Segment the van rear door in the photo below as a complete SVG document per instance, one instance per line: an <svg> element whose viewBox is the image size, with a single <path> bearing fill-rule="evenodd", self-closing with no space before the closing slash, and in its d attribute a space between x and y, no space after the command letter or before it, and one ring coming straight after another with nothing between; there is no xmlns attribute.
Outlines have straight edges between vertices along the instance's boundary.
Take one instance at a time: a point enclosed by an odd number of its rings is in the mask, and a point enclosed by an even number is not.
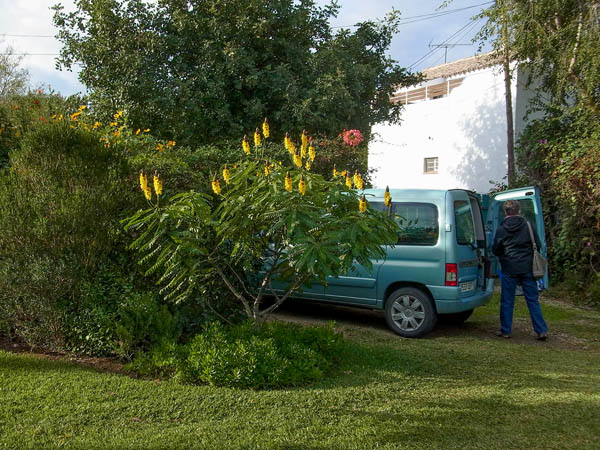
<svg viewBox="0 0 600 450"><path fill-rule="evenodd" d="M480 203L477 195L471 192L462 190L451 190L449 194L449 202L447 210L453 213L454 231L452 239L446 243L447 256L455 260L446 262L457 265L449 270L456 270L457 284L461 290L461 297L467 297L475 294L479 290L486 288L485 270L485 260L486 238Z"/></svg>
<svg viewBox="0 0 600 450"><path fill-rule="evenodd" d="M547 258L547 248L543 218L540 192L537 187L527 187L500 192L490 197L488 210L486 227L490 232L491 237L488 242L489 255L493 258L492 271L494 275L498 275L498 269L499 265L496 258L491 252L491 248L496 231L505 216L502 206L505 201L510 200L517 200L520 204L521 215L529 222L536 231L541 243L540 253ZM538 281L538 286L543 289L548 287L548 272L543 279Z"/></svg>

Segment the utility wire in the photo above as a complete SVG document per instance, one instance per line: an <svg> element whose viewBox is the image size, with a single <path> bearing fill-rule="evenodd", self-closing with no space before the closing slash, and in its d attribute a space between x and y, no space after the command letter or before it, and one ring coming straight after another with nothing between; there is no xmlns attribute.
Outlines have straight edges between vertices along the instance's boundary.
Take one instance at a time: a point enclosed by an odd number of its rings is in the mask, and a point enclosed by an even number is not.
<svg viewBox="0 0 600 450"><path fill-rule="evenodd" d="M400 26L423 21L440 17L470 9L493 3L495 3L491 1L452 10L443 11L413 16L402 18L400 18ZM335 26L330 28L334 29L356 27L360 25L354 23L353 25ZM383 20L374 21L372 22L379 23L383 23Z"/></svg>
<svg viewBox="0 0 600 450"><path fill-rule="evenodd" d="M475 25L481 21L481 19L471 19L467 24L462 27L456 32L440 44L439 45L447 44L451 40L458 37L462 38L464 36L459 34L463 32L467 34ZM429 58L430 56L441 49L441 47L438 47L432 50L431 50L407 67L410 69Z"/></svg>
<svg viewBox="0 0 600 450"><path fill-rule="evenodd" d="M53 38L56 36L50 35L41 35L21 34L0 34L0 36L5 37L19 37L38 38Z"/></svg>

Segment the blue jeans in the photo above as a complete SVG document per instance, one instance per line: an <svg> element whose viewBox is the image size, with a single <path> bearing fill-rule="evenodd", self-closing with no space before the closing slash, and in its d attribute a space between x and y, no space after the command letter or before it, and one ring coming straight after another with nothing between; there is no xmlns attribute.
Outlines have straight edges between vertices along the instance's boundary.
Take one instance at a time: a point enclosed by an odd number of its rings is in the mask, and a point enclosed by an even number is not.
<svg viewBox="0 0 600 450"><path fill-rule="evenodd" d="M510 335L512 330L516 285L520 283L522 287L523 292L529 311L533 327L536 333L547 333L547 326L544 320L538 298L538 290L536 281L531 274L512 276L503 273L501 280L501 301L500 312L501 332Z"/></svg>

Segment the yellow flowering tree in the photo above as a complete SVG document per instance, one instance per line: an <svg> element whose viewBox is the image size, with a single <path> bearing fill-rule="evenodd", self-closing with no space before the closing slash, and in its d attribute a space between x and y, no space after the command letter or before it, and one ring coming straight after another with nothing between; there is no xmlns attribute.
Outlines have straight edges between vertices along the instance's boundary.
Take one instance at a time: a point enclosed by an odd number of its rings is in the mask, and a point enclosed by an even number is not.
<svg viewBox="0 0 600 450"><path fill-rule="evenodd" d="M318 150L304 140L297 148L288 136L284 143L290 155L287 164L268 158L276 144L269 142L263 127L263 135L259 137L259 129L254 132L254 145L248 155L248 140L244 139L240 148L241 162L227 166L214 175L211 183L212 195L195 192L181 193L136 214L127 221L126 227L139 233L132 246L141 252L141 262L149 265L148 273L159 272L165 294L179 301L185 300L196 286L214 277L219 277L242 306L248 317L259 323L298 289L315 282L324 283L327 276L336 276L345 273L357 262L369 268L371 259L385 256L382 244L395 241L396 225L390 218L368 207L368 202L363 193L347 186L350 176L327 179L306 169L306 164ZM268 306L264 305L265 295L273 295L276 301ZM150 183L142 181L141 188L147 194ZM285 289L275 292L274 280ZM303 157L302 147L306 147Z"/></svg>

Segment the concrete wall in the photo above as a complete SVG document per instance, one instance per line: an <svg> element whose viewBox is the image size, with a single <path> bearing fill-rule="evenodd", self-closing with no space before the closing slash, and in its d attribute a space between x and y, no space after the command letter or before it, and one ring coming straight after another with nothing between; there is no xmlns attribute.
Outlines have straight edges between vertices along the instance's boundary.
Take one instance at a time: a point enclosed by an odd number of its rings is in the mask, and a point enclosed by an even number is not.
<svg viewBox="0 0 600 450"><path fill-rule="evenodd" d="M446 97L406 105L400 125L379 124L373 127L374 138L369 147L369 167L375 170L372 183L377 187L446 189L457 188L471 189L480 192L488 192L493 185L489 181L500 182L506 174L506 125L504 87L504 75L499 66L466 73L462 85L456 88ZM439 169L437 174L424 174L424 158L439 157ZM513 77L513 106L517 98L526 100L528 96L518 95L516 86L522 89L523 77ZM515 114L515 129L520 131L523 127L522 118L524 103L519 102L519 112Z"/></svg>

